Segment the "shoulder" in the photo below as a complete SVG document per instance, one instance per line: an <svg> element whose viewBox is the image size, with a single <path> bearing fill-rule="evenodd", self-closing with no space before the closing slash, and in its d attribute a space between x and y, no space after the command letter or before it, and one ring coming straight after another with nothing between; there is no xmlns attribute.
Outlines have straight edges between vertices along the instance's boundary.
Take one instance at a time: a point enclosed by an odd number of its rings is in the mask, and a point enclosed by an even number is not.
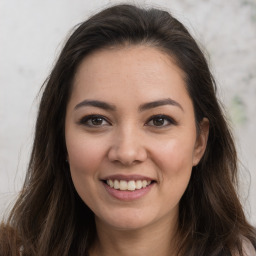
<svg viewBox="0 0 256 256"><path fill-rule="evenodd" d="M256 251L253 245L247 238L243 238L242 241L242 248L243 256L256 256ZM232 256L240 256L240 253L237 251L232 250L231 253Z"/></svg>
<svg viewBox="0 0 256 256"><path fill-rule="evenodd" d="M246 256L256 256L256 251L254 247L251 242L247 239L244 239L243 242L243 252L245 255Z"/></svg>

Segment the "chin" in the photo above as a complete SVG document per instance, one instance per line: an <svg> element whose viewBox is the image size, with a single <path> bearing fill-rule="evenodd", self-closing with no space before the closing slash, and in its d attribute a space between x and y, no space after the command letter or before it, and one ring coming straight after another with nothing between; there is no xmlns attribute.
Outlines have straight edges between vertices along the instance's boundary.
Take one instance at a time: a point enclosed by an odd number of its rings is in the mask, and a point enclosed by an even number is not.
<svg viewBox="0 0 256 256"><path fill-rule="evenodd" d="M144 228L148 224L143 221L144 222L140 222L132 220L119 220L117 221L113 221L112 223L108 223L115 229L118 230L122 230L129 231L138 230Z"/></svg>
<svg viewBox="0 0 256 256"><path fill-rule="evenodd" d="M107 225L113 228L113 229L130 231L140 229L148 225L152 222L151 218L147 218L144 214L139 213L139 214L133 211L128 212L130 211L125 210L125 211L114 214L112 213L111 212L109 216L96 217L96 221L100 223L104 222Z"/></svg>

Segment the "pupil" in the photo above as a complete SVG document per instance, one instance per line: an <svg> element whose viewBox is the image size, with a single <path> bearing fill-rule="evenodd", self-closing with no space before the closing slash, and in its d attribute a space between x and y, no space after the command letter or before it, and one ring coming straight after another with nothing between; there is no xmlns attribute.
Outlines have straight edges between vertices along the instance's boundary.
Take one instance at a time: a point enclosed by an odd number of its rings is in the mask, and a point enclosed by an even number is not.
<svg viewBox="0 0 256 256"><path fill-rule="evenodd" d="M164 123L164 118L158 118L153 120L154 125L158 126L162 126Z"/></svg>
<svg viewBox="0 0 256 256"><path fill-rule="evenodd" d="M97 117L96 117L92 119L92 124L95 125L101 125L103 120L101 119L103 118Z"/></svg>

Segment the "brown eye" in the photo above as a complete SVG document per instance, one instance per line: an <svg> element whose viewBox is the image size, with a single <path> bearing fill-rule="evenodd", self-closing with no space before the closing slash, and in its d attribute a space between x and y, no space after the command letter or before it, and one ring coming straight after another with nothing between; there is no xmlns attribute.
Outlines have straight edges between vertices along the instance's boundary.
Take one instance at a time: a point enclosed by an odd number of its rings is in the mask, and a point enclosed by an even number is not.
<svg viewBox="0 0 256 256"><path fill-rule="evenodd" d="M97 127L97 126L99 127L109 125L111 124L102 116L98 115L89 115L84 117L80 120L80 124L91 127Z"/></svg>
<svg viewBox="0 0 256 256"><path fill-rule="evenodd" d="M146 125L156 127L163 127L171 125L175 125L178 123L170 117L165 115L157 115L152 117L151 117L146 124Z"/></svg>
<svg viewBox="0 0 256 256"><path fill-rule="evenodd" d="M156 118L151 121L153 121L153 125L158 126L163 126L164 125L166 120L163 118Z"/></svg>
<svg viewBox="0 0 256 256"><path fill-rule="evenodd" d="M97 125L102 125L102 124L104 120L103 118L99 117L93 117L95 118L91 118L91 121L92 125L99 126Z"/></svg>

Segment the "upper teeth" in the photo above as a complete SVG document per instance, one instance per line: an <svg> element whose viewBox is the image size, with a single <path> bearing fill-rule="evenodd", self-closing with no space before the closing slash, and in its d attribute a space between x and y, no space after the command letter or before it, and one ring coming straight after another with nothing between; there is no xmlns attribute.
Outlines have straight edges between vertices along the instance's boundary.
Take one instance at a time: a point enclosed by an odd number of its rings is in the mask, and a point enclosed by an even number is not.
<svg viewBox="0 0 256 256"><path fill-rule="evenodd" d="M132 180L128 181L122 180L109 180L111 179L107 180L107 184L112 188L121 190L125 190L134 191L135 189L139 189L144 188L150 184L151 184L151 181L143 180Z"/></svg>

